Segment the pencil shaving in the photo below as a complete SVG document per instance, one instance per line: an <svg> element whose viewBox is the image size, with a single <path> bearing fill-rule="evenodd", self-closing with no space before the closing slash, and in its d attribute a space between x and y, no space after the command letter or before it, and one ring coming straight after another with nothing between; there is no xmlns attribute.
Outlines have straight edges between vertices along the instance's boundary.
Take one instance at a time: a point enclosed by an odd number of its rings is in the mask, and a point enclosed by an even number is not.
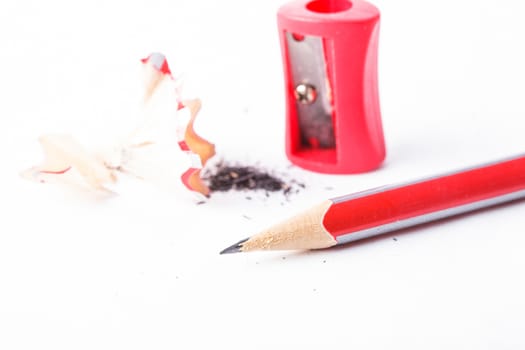
<svg viewBox="0 0 525 350"><path fill-rule="evenodd" d="M105 189L104 185L116 182L116 174L99 159L85 150L74 138L69 135L57 134L42 135L39 140L45 156L45 159L42 164L31 168L21 173L22 177L43 183L49 182L64 183L74 183L74 171L85 184L94 189Z"/></svg>
<svg viewBox="0 0 525 350"><path fill-rule="evenodd" d="M172 183L178 178L183 186L190 190L207 196L210 190L202 180L200 172L209 159L215 155L214 145L198 135L194 129L194 122L202 105L199 99L182 100L180 80L174 79L164 56L159 53L154 53L141 60L144 68L144 101L142 111L142 122L133 132L114 144L100 151L90 151L86 149L70 135L54 134L42 135L39 140L46 159L39 165L26 170L21 173L24 178L44 183L48 182L85 185L94 190L108 190L105 186L117 182L117 174L122 173L131 175L136 178L163 184Z"/></svg>

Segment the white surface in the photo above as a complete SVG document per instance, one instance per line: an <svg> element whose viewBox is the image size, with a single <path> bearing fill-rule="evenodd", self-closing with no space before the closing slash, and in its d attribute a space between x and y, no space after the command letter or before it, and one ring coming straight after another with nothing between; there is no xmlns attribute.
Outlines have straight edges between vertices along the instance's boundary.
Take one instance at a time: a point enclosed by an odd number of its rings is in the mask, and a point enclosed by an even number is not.
<svg viewBox="0 0 525 350"><path fill-rule="evenodd" d="M412 179L523 152L525 57L523 5L515 1L374 1L382 13L380 44L380 92L388 155L384 167L373 173L351 176L325 176L288 168L283 149L284 112L280 55L274 14L282 1L142 1L121 2L7 1L0 3L1 178L0 277L0 349L267 349L271 348L336 349L513 349L525 347L524 208L522 203L341 248L306 253L288 252L219 256L217 252L240 239L324 199L375 186ZM281 195L235 194L214 195L205 205L196 205L188 198L130 179L124 182L121 195L103 202L85 193L23 181L17 173L42 159L36 137L45 132L70 132L86 144L107 141L123 125L135 125L128 119L140 102L129 98L139 86L138 60L152 51L165 52L173 68L186 74L187 92L204 100L196 131L216 144L219 155L231 161L256 162L305 182L307 187L286 201Z"/></svg>

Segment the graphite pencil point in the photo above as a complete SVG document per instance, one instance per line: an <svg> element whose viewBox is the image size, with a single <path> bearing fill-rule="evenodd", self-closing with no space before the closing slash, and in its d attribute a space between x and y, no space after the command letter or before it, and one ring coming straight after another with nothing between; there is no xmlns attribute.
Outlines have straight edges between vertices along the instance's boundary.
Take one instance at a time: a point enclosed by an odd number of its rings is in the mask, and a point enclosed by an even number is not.
<svg viewBox="0 0 525 350"><path fill-rule="evenodd" d="M221 251L220 254L228 254L241 252L242 246L242 244L248 240L248 238L246 238L227 248Z"/></svg>

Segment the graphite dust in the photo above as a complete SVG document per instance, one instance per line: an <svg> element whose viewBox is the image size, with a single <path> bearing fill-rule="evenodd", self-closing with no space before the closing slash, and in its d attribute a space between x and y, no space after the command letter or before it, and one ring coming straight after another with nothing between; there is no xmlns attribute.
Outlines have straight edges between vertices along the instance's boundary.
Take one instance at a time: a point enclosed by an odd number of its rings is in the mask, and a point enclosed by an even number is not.
<svg viewBox="0 0 525 350"><path fill-rule="evenodd" d="M264 170L256 166L247 166L227 164L222 160L212 169L206 171L203 177L212 192L222 191L223 192L234 190L239 191L251 191L262 190L268 192L275 192L280 191L286 195L292 193L294 186L304 188L304 184L300 183L293 179L288 183ZM299 190L295 188L295 193Z"/></svg>

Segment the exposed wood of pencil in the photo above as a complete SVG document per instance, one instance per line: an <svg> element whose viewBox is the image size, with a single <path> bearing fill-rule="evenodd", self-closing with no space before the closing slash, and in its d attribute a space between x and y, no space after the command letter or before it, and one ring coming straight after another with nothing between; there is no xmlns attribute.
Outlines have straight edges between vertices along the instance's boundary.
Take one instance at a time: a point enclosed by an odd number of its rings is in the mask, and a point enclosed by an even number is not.
<svg viewBox="0 0 525 350"><path fill-rule="evenodd" d="M222 251L221 254L262 250L285 250L292 249L301 250L326 248L338 244L333 237L324 227L322 223L323 217L333 203L329 199L309 210L276 225L247 239L241 241Z"/></svg>

